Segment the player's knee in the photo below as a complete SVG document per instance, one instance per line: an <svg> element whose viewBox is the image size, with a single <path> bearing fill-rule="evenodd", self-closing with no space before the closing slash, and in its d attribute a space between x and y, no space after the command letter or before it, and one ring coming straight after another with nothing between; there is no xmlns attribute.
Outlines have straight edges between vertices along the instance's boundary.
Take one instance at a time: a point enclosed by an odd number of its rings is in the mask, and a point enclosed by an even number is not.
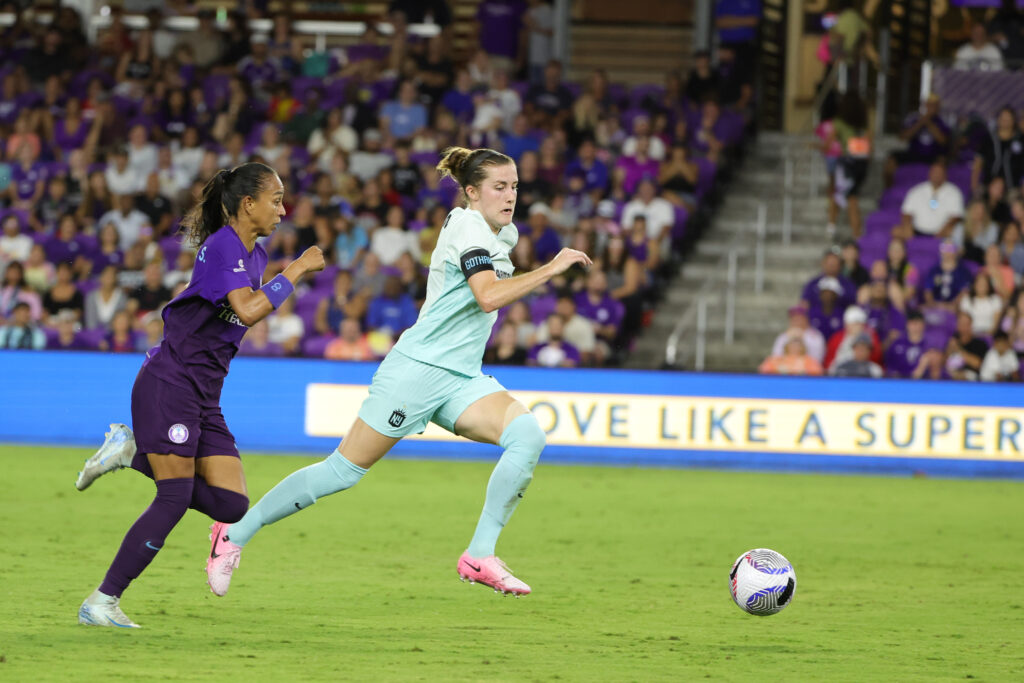
<svg viewBox="0 0 1024 683"><path fill-rule="evenodd" d="M520 452L525 460L523 464L531 469L537 464L541 453L546 444L546 434L540 426L535 416L531 413L526 413L516 418L509 423L502 435L501 445L508 450L514 449Z"/></svg>
<svg viewBox="0 0 1024 683"><path fill-rule="evenodd" d="M163 509L170 515L179 520L189 508L192 496L193 482L191 478L161 479L155 482L157 491L153 504Z"/></svg>
<svg viewBox="0 0 1024 683"><path fill-rule="evenodd" d="M310 491L317 498L351 488L360 481L366 470L357 466L342 455L339 451L335 450L332 454L316 467L316 476L310 479Z"/></svg>
<svg viewBox="0 0 1024 683"><path fill-rule="evenodd" d="M224 490L224 493L229 495L222 496L218 509L218 516L214 518L220 522L229 523L233 523L242 519L248 510L249 504L249 499L246 495L231 491Z"/></svg>

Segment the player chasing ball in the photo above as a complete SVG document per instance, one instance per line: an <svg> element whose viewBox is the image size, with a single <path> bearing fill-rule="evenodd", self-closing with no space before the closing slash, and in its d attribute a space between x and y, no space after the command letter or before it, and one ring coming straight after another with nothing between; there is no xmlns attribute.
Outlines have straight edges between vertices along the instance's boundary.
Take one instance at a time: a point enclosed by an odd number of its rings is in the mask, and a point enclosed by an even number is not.
<svg viewBox="0 0 1024 683"><path fill-rule="evenodd" d="M424 431L428 421L474 441L500 445L504 450L488 482L483 509L470 544L456 564L459 577L519 596L531 591L495 554L496 541L528 487L546 439L535 417L492 377L481 373L481 359L499 308L516 301L574 265L591 266L591 259L582 252L563 248L549 264L514 277L509 254L519 238L512 220L517 194L518 174L513 159L493 150L454 147L446 150L437 168L442 175L451 175L460 185L467 208L453 208L445 222L431 257L426 298L415 324L404 333L376 371L358 416L336 450L323 461L292 473L273 488L237 522L217 521L211 528L212 546L207 568L209 586L216 595L225 595L243 548L261 528L313 505L319 498L353 487L403 436Z"/></svg>
<svg viewBox="0 0 1024 683"><path fill-rule="evenodd" d="M198 249L189 286L163 309L164 341L149 351L134 383L131 399L133 431L123 424L113 424L105 442L80 473L75 487L83 491L100 475L128 466L155 480L157 496L128 531L102 583L82 604L78 612L79 624L128 628L139 627L120 610L120 596L152 561L188 508L200 511L221 524L241 519L249 504L240 457L219 405L221 387L247 328L266 317L286 299L304 274L324 268L323 253L313 246L266 284L261 283L268 256L256 238L271 235L283 215L283 184L273 169L261 163L246 163L230 171L221 170L205 186L201 202L181 221L187 237Z"/></svg>

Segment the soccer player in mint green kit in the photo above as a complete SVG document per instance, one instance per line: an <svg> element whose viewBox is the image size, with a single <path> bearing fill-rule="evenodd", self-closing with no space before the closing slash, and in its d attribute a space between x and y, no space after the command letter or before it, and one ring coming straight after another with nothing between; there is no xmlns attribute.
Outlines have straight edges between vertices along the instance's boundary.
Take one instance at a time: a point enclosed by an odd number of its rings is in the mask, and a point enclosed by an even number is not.
<svg viewBox="0 0 1024 683"><path fill-rule="evenodd" d="M453 147L446 150L436 170L452 177L460 184L468 208L453 208L445 223L431 258L427 296L416 323L403 334L377 370L357 418L336 450L326 460L295 472L272 489L235 524L215 523L211 528L212 546L207 568L209 586L216 595L225 595L242 549L262 527L313 505L319 498L351 487L405 435L422 432L431 421L451 432L476 441L500 445L504 450L488 482L483 510L471 542L456 564L459 577L492 587L497 592L521 595L531 591L495 554L496 541L529 484L546 439L535 417L492 377L481 374L481 361L498 309L517 300L574 265L591 266L591 259L582 252L564 248L548 265L514 277L509 254L519 238L512 220L519 180L513 159L494 150Z"/></svg>

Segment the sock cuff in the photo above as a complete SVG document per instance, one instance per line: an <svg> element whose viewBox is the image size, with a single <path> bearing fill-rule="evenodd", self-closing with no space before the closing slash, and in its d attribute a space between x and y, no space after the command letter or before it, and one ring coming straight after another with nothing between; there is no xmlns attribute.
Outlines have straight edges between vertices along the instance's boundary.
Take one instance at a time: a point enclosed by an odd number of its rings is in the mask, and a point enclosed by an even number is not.
<svg viewBox="0 0 1024 683"><path fill-rule="evenodd" d="M368 470L353 463L349 460L336 448L326 460L338 476L344 478L346 477L346 470L351 475L355 475L358 477L365 475Z"/></svg>

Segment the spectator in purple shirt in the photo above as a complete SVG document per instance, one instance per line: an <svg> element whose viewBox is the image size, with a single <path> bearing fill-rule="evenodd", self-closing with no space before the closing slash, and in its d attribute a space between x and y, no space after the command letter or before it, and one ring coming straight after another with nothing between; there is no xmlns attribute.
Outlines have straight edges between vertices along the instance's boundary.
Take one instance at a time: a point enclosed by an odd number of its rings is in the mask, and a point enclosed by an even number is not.
<svg viewBox="0 0 1024 683"><path fill-rule="evenodd" d="M867 313L867 326L875 330L884 350L904 333L906 325L906 319L903 313L893 304L888 295L888 284L885 279L875 280L868 285L868 300L864 307Z"/></svg>
<svg viewBox="0 0 1024 683"><path fill-rule="evenodd" d="M557 60L550 60L544 69L544 78L542 83L531 86L525 97L525 110L534 126L540 128L561 127L570 114L573 101L572 94L562 82L562 64Z"/></svg>
<svg viewBox="0 0 1024 683"><path fill-rule="evenodd" d="M613 298L608 290L607 277L603 270L593 268L587 275L585 290L575 296L578 314L591 321L595 328L597 338L612 346L619 334L619 328L625 314L625 309L622 303Z"/></svg>
<svg viewBox="0 0 1024 683"><path fill-rule="evenodd" d="M55 324L57 335L48 340L46 348L50 350L90 350L94 348L82 338L77 331L78 324L74 312L69 309L63 309L50 320Z"/></svg>
<svg viewBox="0 0 1024 683"><path fill-rule="evenodd" d="M922 314L917 311L911 311L906 318L906 332L891 343L885 354L885 366L888 377L910 378L918 367L927 349L924 341L925 323Z"/></svg>
<svg viewBox="0 0 1024 683"><path fill-rule="evenodd" d="M418 311L411 297L403 291L402 284L398 277L390 276L385 279L382 293L370 300L367 310L366 318L367 328L386 332L396 339L406 329L410 327L416 322Z"/></svg>
<svg viewBox="0 0 1024 683"><path fill-rule="evenodd" d="M523 17L526 11L526 4L521 0L482 0L479 4L476 16L477 24L477 39L482 49L491 57L491 61L495 68L509 70L519 65L520 57L520 35Z"/></svg>
<svg viewBox="0 0 1024 683"><path fill-rule="evenodd" d="M545 367L577 367L580 362L580 355L578 350L563 339L564 329L564 321L558 313L552 313L547 318L548 341L534 346L528 354L527 364L533 366L539 365Z"/></svg>
<svg viewBox="0 0 1024 683"><path fill-rule="evenodd" d="M264 34L257 34L251 37L252 54L242 59L237 66L237 71L252 87L256 95L262 99L266 99L270 86L276 82L280 73L280 68L276 60L269 56L268 36Z"/></svg>
<svg viewBox="0 0 1024 683"><path fill-rule="evenodd" d="M926 306L936 306L955 312L958 308L959 296L971 285L973 278L969 269L960 261L956 246L951 242L945 241L939 246L940 260L929 272L924 282L924 301Z"/></svg>
<svg viewBox="0 0 1024 683"><path fill-rule="evenodd" d="M466 69L457 70L454 86L442 96L441 105L451 113L458 122L463 123L469 122L473 118L474 110L472 87L472 78Z"/></svg>
<svg viewBox="0 0 1024 683"><path fill-rule="evenodd" d="M907 143L907 148L892 154L887 161L885 168L885 187L891 186L893 175L898 166L906 164L930 164L947 153L951 130L940 117L940 97L932 92L925 101L923 111L910 114L904 122L900 135L901 140Z"/></svg>
<svg viewBox="0 0 1024 683"><path fill-rule="evenodd" d="M529 221L530 233L534 246L534 255L537 261L543 263L548 261L561 250L562 246L560 238L557 232L550 224L551 209L544 203L536 203L529 208Z"/></svg>
<svg viewBox="0 0 1024 683"><path fill-rule="evenodd" d="M842 261L838 253L831 249L825 252L822 259L822 273L807 282L803 289L802 296L802 302L804 306L811 307L817 306L820 302L819 293L821 291L820 282L826 278L831 278L838 284L839 290L835 293L839 294L841 308L854 302L856 297L856 286L849 280L842 275Z"/></svg>
<svg viewBox="0 0 1024 683"><path fill-rule="evenodd" d="M637 142L634 156L621 156L615 166L624 172L624 177L622 183L622 189L628 195L632 195L641 181L650 180L656 183L660 172L659 162L649 156L649 140L641 138Z"/></svg>
<svg viewBox="0 0 1024 683"><path fill-rule="evenodd" d="M591 139L585 139L580 145L578 151L578 157L567 166L566 171L567 178L576 173L582 173L585 181L584 188L587 192L595 193L603 193L608 185L609 178L607 166L596 157L597 147Z"/></svg>
<svg viewBox="0 0 1024 683"><path fill-rule="evenodd" d="M817 279L816 292L816 303L810 307L809 319L811 326L818 330L826 341L836 332L843 328L843 316L847 305L841 301L843 289L836 277L823 277Z"/></svg>
<svg viewBox="0 0 1024 683"><path fill-rule="evenodd" d="M43 195L45 188L45 172L42 165L35 161L35 156L29 144L23 144L16 152L18 163L11 168L11 183L8 189L9 198L15 208L33 209Z"/></svg>

